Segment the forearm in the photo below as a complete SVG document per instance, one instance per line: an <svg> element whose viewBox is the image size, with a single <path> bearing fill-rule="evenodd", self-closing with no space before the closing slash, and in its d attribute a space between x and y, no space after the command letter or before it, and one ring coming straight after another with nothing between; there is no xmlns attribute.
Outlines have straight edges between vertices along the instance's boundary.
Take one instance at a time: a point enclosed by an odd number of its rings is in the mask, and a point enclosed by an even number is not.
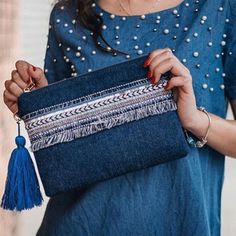
<svg viewBox="0 0 236 236"><path fill-rule="evenodd" d="M236 159L236 121L223 119L220 117L210 113L211 118L212 120L207 140L208 140L207 144L214 149L223 154L231 157L235 157ZM198 138L203 137L205 136L208 125L208 120L207 115L203 112L198 110L194 116L193 122L187 127L185 128L188 130Z"/></svg>

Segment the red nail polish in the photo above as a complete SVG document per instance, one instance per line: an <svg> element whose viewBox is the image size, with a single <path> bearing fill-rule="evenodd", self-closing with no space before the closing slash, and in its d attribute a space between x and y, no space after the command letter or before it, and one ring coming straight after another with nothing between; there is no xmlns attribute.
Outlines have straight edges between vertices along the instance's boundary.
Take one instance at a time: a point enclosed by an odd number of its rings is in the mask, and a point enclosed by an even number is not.
<svg viewBox="0 0 236 236"><path fill-rule="evenodd" d="M152 77L152 72L149 70L147 73L147 77L148 79Z"/></svg>
<svg viewBox="0 0 236 236"><path fill-rule="evenodd" d="M34 65L33 67L33 71L36 71L36 67Z"/></svg>
<svg viewBox="0 0 236 236"><path fill-rule="evenodd" d="M144 62L143 67L147 67L150 61L150 59L148 57Z"/></svg>
<svg viewBox="0 0 236 236"><path fill-rule="evenodd" d="M155 81L156 79L154 75L151 80L151 83L154 84L155 84Z"/></svg>

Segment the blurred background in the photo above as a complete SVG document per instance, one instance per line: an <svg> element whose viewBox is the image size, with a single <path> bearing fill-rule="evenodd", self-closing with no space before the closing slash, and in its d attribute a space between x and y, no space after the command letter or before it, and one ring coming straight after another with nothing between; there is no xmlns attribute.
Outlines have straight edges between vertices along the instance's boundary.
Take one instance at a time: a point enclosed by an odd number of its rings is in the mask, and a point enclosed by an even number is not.
<svg viewBox="0 0 236 236"><path fill-rule="evenodd" d="M2 102L2 95L4 88L4 81L10 78L11 70L13 70L15 62L20 59L25 60L39 67L43 67L43 62L46 48L49 17L50 11L53 5L52 0L42 0L38 1L28 0L0 0L0 70L1 74L0 79L0 148L0 197L2 196L6 175L6 171L7 165L11 151L14 147L14 140L16 133L16 126L11 114ZM48 199L44 196L44 203L42 207L27 211L20 214L7 212L0 209L0 236L30 236L35 235L40 224L44 213L46 204ZM236 236L236 160L227 157L225 176L225 181L223 190L222 209L222 236ZM229 110L228 118L232 119L232 114Z"/></svg>

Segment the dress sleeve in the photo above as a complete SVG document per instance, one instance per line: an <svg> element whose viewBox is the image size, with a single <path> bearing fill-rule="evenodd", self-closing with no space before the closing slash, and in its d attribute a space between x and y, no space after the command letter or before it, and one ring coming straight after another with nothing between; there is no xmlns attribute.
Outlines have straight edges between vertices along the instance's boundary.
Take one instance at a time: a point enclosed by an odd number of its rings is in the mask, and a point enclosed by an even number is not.
<svg viewBox="0 0 236 236"><path fill-rule="evenodd" d="M225 89L226 95L229 100L233 100L236 99L236 0L228 0L229 6L228 4L228 9L226 21L226 31L225 29L226 37L226 41L224 61L225 81L224 80L225 85Z"/></svg>
<svg viewBox="0 0 236 236"><path fill-rule="evenodd" d="M49 84L61 80L65 78L70 77L70 73L71 69L69 63L66 62L65 58L64 53L61 46L61 39L59 31L57 29L58 22L61 21L60 17L58 14L58 8L57 3L53 8L50 14L49 23L49 27L47 44L45 56L44 61L44 71Z"/></svg>

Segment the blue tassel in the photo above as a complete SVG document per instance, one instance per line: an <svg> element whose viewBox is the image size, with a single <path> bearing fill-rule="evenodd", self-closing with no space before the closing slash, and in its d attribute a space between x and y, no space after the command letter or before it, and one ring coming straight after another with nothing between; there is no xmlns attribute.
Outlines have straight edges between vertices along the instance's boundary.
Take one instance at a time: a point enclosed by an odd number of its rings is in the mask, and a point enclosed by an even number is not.
<svg viewBox="0 0 236 236"><path fill-rule="evenodd" d="M20 124L19 120L17 121L18 127L18 135L15 140L17 147L12 152L8 167L8 174L5 187L5 191L2 200L1 207L8 210L13 210L20 211L33 208L35 206L40 206L42 203L42 196L40 190L39 184L32 160L28 151L25 147L26 141L24 137L20 135Z"/></svg>

